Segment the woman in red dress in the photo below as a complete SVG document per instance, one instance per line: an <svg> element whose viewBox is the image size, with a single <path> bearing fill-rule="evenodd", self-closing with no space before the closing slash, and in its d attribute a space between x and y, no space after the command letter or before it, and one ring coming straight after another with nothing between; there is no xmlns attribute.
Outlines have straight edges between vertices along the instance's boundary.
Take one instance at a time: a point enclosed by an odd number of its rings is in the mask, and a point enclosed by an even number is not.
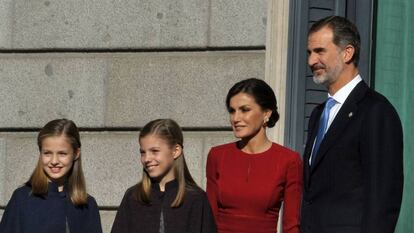
<svg viewBox="0 0 414 233"><path fill-rule="evenodd" d="M275 94L270 87L262 80L253 78L237 82L229 91L226 98L226 106L230 115L230 121L235 136L241 140L214 147L209 152L207 163L207 193L216 221L219 233L277 233L277 223L281 207L283 202L283 210L282 223L283 233L299 233L299 222L302 187L302 163L299 154L285 147L270 141L266 135L266 128L274 126L279 117L277 110Z"/></svg>

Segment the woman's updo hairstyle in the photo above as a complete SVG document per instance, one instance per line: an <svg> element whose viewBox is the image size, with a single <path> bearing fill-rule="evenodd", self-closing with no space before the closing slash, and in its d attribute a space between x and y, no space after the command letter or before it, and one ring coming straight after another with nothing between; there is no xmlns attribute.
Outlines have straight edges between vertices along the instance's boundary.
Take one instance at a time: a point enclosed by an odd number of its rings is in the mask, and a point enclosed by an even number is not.
<svg viewBox="0 0 414 233"><path fill-rule="evenodd" d="M249 78L236 83L229 91L226 98L226 106L229 112L230 108L230 99L234 96L240 93L244 93L249 95L253 97L258 105L261 106L262 110L271 110L272 113L267 124L268 127L271 128L275 125L279 118L279 115L277 111L277 103L275 95L271 87L264 81L260 79L254 78Z"/></svg>

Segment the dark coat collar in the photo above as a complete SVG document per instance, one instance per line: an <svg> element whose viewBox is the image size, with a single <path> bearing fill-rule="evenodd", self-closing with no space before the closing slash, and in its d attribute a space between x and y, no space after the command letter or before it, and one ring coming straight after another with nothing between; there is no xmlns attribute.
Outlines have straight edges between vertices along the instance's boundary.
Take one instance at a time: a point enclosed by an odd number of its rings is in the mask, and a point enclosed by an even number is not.
<svg viewBox="0 0 414 233"><path fill-rule="evenodd" d="M66 197L67 195L68 184L66 183L64 184L63 191L61 192L59 192L59 187L56 183L52 182L48 182L48 196L55 196Z"/></svg>
<svg viewBox="0 0 414 233"><path fill-rule="evenodd" d="M175 179L171 181L170 181L165 184L165 191L163 192L168 192L173 191L177 189L178 189L178 181L179 180ZM151 187L152 191L155 191L157 193L163 193L160 189L159 183L157 182L152 182Z"/></svg>

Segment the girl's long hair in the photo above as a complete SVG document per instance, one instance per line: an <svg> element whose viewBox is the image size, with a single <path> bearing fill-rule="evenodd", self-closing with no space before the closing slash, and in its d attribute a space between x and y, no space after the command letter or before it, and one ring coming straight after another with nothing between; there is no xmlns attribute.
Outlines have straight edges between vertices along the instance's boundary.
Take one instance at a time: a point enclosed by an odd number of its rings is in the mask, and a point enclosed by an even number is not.
<svg viewBox="0 0 414 233"><path fill-rule="evenodd" d="M180 127L174 120L170 119L158 119L150 122L146 124L140 132L139 139L140 139L148 135L154 135L164 140L168 143L170 147L174 147L177 145L183 147L183 135ZM188 168L184 156L183 152L178 158L174 160L173 166L175 178L178 182L178 191L175 200L172 202L171 207L179 207L183 203L186 192L186 190L198 187L191 175ZM136 195L138 200L143 203L147 204L151 203L150 199L152 180L144 169L142 179L137 186L138 187Z"/></svg>
<svg viewBox="0 0 414 233"><path fill-rule="evenodd" d="M65 119L57 119L49 122L42 128L37 137L37 142L40 154L42 150L42 143L45 138L59 136L64 136L71 146L74 152L78 151L81 147L79 132L77 127L73 121ZM75 161L74 159L72 168L69 171L67 175L67 192L73 204L76 206L86 205L88 196L86 190L85 180L82 168L81 157L80 155ZM46 196L48 192L48 179L43 168L40 156L37 165L27 183L31 186L33 195Z"/></svg>

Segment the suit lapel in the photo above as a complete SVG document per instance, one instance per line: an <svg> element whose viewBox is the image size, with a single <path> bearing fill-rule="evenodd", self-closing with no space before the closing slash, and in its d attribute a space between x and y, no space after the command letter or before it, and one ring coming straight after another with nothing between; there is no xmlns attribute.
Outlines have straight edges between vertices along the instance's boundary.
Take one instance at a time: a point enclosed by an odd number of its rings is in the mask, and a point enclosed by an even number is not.
<svg viewBox="0 0 414 233"><path fill-rule="evenodd" d="M311 167L311 171L315 170L318 165L323 158L327 153L331 146L335 144L348 124L357 113L358 109L358 103L364 96L369 87L362 80L352 91L342 106L340 110L333 121L323 139L320 146L314 162ZM313 142L316 136L317 128L315 128L313 133L310 148L312 149Z"/></svg>

